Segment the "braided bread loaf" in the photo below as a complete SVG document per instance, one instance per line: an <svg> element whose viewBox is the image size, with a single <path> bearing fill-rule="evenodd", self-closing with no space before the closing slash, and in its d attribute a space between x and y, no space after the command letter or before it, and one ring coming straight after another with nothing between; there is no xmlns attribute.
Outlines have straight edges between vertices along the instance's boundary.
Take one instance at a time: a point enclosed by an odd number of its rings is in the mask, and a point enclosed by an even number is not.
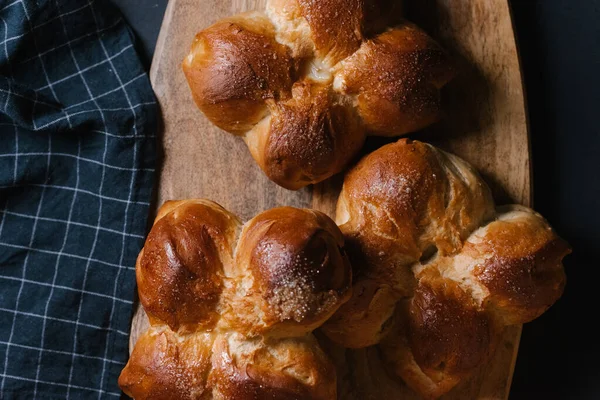
<svg viewBox="0 0 600 400"><path fill-rule="evenodd" d="M336 399L336 370L311 333L334 313L350 296L351 270L343 248L343 237L334 222L320 212L287 207L269 210L257 216L242 227L237 218L216 204L205 200L166 202L161 209L137 261L136 272L140 300L149 317L151 326L138 341L130 358L119 379L119 384L125 393L137 399Z"/></svg>
<svg viewBox="0 0 600 400"><path fill-rule="evenodd" d="M378 344L391 373L401 377L413 390L428 398L440 397L466 377L490 357L503 326L528 322L540 315L561 296L565 283L562 258L570 252L568 244L558 237L540 215L523 206L508 206L495 209L489 189L470 165L459 158L423 143L404 139L383 147L367 156L347 174L338 203L336 219L345 237L347 251L353 266L353 295L322 328L329 338L346 347L359 348Z"/></svg>
<svg viewBox="0 0 600 400"><path fill-rule="evenodd" d="M269 0L265 13L256 12L243 14L220 21L197 34L189 54L182 64L196 104L209 120L222 129L244 138L253 157L271 180L288 189L297 189L309 184L319 182L341 171L360 149L367 135L395 136L421 129L435 121L439 113L439 90L455 75L445 53L430 37L414 25L398 19L397 1L335 0Z"/></svg>

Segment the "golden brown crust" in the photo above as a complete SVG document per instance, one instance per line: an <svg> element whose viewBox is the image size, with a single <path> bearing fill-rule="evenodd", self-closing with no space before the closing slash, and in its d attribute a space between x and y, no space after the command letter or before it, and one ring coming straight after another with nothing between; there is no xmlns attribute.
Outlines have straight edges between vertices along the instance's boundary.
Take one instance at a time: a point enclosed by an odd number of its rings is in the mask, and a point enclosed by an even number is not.
<svg viewBox="0 0 600 400"><path fill-rule="evenodd" d="M433 40L413 25L398 20L398 1L382 0L269 0L266 12L245 14L222 21L198 33L183 67L197 105L214 124L234 134L243 135L253 157L271 180L288 189L298 189L309 184L319 182L343 170L361 147L367 134L384 135L399 135L422 128L439 117L439 89L453 77L454 73L447 56ZM389 24L397 22L401 25L386 31Z"/></svg>
<svg viewBox="0 0 600 400"><path fill-rule="evenodd" d="M346 239L346 247L353 264L354 279L352 296L321 329L333 340L347 347L363 347L380 343L381 352L391 371L424 397L437 398L451 389L485 362L493 350L503 326L526 322L540 315L561 296L565 281L562 258L571 251L567 244L555 234L543 217L526 207L510 206L495 210L489 190L471 166L459 158L417 141L399 140L372 153L359 162L347 175L339 198L336 218Z"/></svg>
<svg viewBox="0 0 600 400"><path fill-rule="evenodd" d="M231 336L222 336L216 344L213 354L213 369L209 377L209 384L213 389L215 398L248 400L271 399L291 400L300 399L336 399L335 370L331 362L322 351L314 338L310 336L296 339L275 339L268 342L248 341L243 336L235 334Z"/></svg>
<svg viewBox="0 0 600 400"><path fill-rule="evenodd" d="M335 371L310 332L325 321L351 294L351 269L343 248L343 235L333 221L320 212L286 207L270 210L257 216L242 228L238 219L215 203L204 200L166 202L160 210L136 265L140 299L149 316L152 325L137 343L128 364L122 372L119 383L126 393L138 399L321 399L333 400L337 397Z"/></svg>
<svg viewBox="0 0 600 400"><path fill-rule="evenodd" d="M434 378L448 374L462 375L470 372L487 359L491 349L493 330L493 323L490 318L457 283L443 278L435 273L430 273L420 279L412 298L409 311L409 319L408 340L413 352L415 360L421 369L428 375Z"/></svg>
<svg viewBox="0 0 600 400"><path fill-rule="evenodd" d="M350 57L342 62L342 66L336 76L340 81L343 93L358 95L358 108L368 130L384 135L396 136L421 129L438 119L440 106L439 89L454 77L454 71L448 62L446 53L428 36L414 25L405 22L395 29L385 32L373 39L364 42L359 50Z"/></svg>
<svg viewBox="0 0 600 400"><path fill-rule="evenodd" d="M394 325L394 313L397 303L401 298L390 285L383 284L379 281L366 278L358 279L352 285L352 295L349 301L343 304L327 321L320 329L332 340L349 348L363 348L377 344L388 334Z"/></svg>
<svg viewBox="0 0 600 400"><path fill-rule="evenodd" d="M217 308L222 289L223 263L231 263L232 255L230 250L233 245L232 241L239 226L238 219L214 203L189 201L184 203L179 203L167 214L157 219L138 258L136 271L140 300L153 323L166 323L173 330L191 331L200 327L209 328L215 325L219 317ZM166 205L171 208L171 204Z"/></svg>
<svg viewBox="0 0 600 400"><path fill-rule="evenodd" d="M389 370L404 380L408 386L425 398L434 399L439 397L450 390L462 380L468 377L474 369L480 366L488 360L495 347L498 337L497 326L487 313L455 282L441 277L437 271L431 269L421 277L412 298L406 299L397 306L395 318L401 320L394 325L390 334L384 338L379 346Z"/></svg>
<svg viewBox="0 0 600 400"><path fill-rule="evenodd" d="M430 219L441 217L444 206L444 193L446 186L443 171L430 147L422 143L405 140L400 140L364 157L346 176L341 196L346 200L348 221L338 220L346 236L350 237L349 246L360 246L360 253L365 255L368 263L371 259L396 258L397 253L408 260L415 261L420 257L421 249L419 238ZM364 273L370 276L382 272L367 268ZM378 221L369 229L362 229L371 225L372 221ZM385 275L386 280L391 277Z"/></svg>
<svg viewBox="0 0 600 400"><path fill-rule="evenodd" d="M350 296L351 280L351 267L343 249L343 238L337 227L328 217L317 211L295 209L290 207L281 207L264 212L247 223L242 233L236 255L236 265L244 269L247 275L237 283L244 286L244 297L232 304L233 324L242 324L236 329L253 334L268 332L272 334L290 336L304 335L323 323ZM239 310L249 310L258 307L260 312L239 312Z"/></svg>
<svg viewBox="0 0 600 400"><path fill-rule="evenodd" d="M139 338L128 362L119 378L119 385L127 395L137 400L151 400L208 399L209 390L205 388L204 383L211 367L211 351L213 338L209 335L194 335L184 342L180 342L178 335L169 330L158 330L150 329Z"/></svg>
<svg viewBox="0 0 600 400"><path fill-rule="evenodd" d="M474 268L473 275L489 292L488 300L495 313L501 316L507 324L518 324L528 322L536 318L549 308L562 294L566 281L562 261L563 257L571 252L569 245L562 239L556 235L541 217L526 210L518 208L502 214L500 219L488 225L482 233L474 232L478 242L469 241L466 246L477 248L478 253L487 255L483 261ZM466 251L472 251L469 247Z"/></svg>
<svg viewBox="0 0 600 400"><path fill-rule="evenodd" d="M310 26L312 39L315 44L318 56L326 60L325 63L332 65L349 56L358 49L362 40L362 25L364 17L365 0L297 0L302 14ZM334 21L335 27L331 25Z"/></svg>
<svg viewBox="0 0 600 400"><path fill-rule="evenodd" d="M352 109L340 104L336 104L334 95L327 86L317 85L307 80L296 84L293 90L293 98L287 101L277 103L274 107L269 128L269 134L261 162L261 166L269 178L280 185L289 189L298 189L308 184L319 182L342 170L362 146L365 137L364 128Z"/></svg>
<svg viewBox="0 0 600 400"><path fill-rule="evenodd" d="M207 333L197 333L181 337L169 330L151 330L141 336L127 365L119 378L119 384L126 394L136 399L169 400L193 399L198 400L218 399L257 400L267 399L290 400L301 399L336 400L336 383L334 367L313 336L308 336L296 339L272 339L265 343L262 339L249 339L238 333L218 335Z"/></svg>
<svg viewBox="0 0 600 400"><path fill-rule="evenodd" d="M385 146L363 158L346 176L338 204L337 220L346 239L346 247L352 263L355 283L352 299L343 305L336 315L327 322L323 328L330 337L348 347L363 347L376 344L385 336L396 301L413 294L415 282L410 266L435 251L441 254L450 254L458 250L469 232L493 215L493 205L489 191L470 167L424 143L402 139L397 142Z"/></svg>
<svg viewBox="0 0 600 400"><path fill-rule="evenodd" d="M402 139L394 143L389 144L366 156L346 175L338 203L337 220L348 242L349 251L359 246L358 255L352 255L353 259L364 255L366 262L382 263L382 258L390 258L405 263L417 261L433 245L443 254L450 254L462 246L462 242L470 232L493 215L493 204L489 190L474 170L463 161L421 142ZM390 279L384 268L365 268L367 275L385 273L384 279Z"/></svg>
<svg viewBox="0 0 600 400"><path fill-rule="evenodd" d="M191 88L196 104L217 126L233 133L245 132L261 120L268 112L265 102L268 99L286 99L291 89L296 66L290 56L288 48L276 42L274 38L274 30L267 18L254 14L250 14L245 18L232 18L219 22L197 34L190 53L183 63L183 69Z"/></svg>

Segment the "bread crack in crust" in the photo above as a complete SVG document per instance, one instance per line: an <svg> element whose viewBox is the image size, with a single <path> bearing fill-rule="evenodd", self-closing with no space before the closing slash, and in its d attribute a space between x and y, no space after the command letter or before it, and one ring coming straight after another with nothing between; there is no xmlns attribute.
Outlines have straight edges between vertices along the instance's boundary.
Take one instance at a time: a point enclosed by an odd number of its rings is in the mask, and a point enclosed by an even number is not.
<svg viewBox="0 0 600 400"><path fill-rule="evenodd" d="M353 266L353 295L322 328L329 338L345 347L358 348L377 345L391 375L399 376L414 390L426 398L436 398L446 393L489 359L504 326L525 323L537 318L561 296L566 281L561 259L571 251L568 244L556 235L543 217L526 207L514 205L495 208L489 189L471 166L459 158L424 143L403 139L379 149L364 158L347 174L338 202L336 219L345 237L347 250Z"/></svg>
<svg viewBox="0 0 600 400"><path fill-rule="evenodd" d="M256 161L270 179L287 189L297 189L323 180L343 170L360 149L367 135L395 136L418 130L436 121L440 110L440 90L455 74L446 54L431 38L414 25L399 19L398 1L374 0L269 0L265 12L250 12L222 20L198 33L183 64L183 69L197 105L210 121L223 130L243 137Z"/></svg>
<svg viewBox="0 0 600 400"><path fill-rule="evenodd" d="M263 212L242 226L238 218L215 203L203 199L166 202L161 208L137 261L136 274L140 301L148 315L151 326L139 339L119 379L119 384L126 394L136 399L337 399L335 367L322 350L311 332L322 324L351 296L351 269L343 248L343 236L333 221L321 212L285 207Z"/></svg>

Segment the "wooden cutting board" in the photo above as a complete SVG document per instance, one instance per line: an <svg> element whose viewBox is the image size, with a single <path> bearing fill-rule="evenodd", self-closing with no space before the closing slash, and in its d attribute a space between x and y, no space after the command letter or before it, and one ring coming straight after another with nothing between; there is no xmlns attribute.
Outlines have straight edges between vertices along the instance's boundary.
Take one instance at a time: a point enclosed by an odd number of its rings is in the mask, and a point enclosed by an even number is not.
<svg viewBox="0 0 600 400"><path fill-rule="evenodd" d="M508 0L408 0L405 9L407 17L420 25L439 41L460 62L461 74L444 91L445 115L441 123L411 137L431 142L464 158L477 167L492 188L498 203L514 202L531 205L530 152L522 83ZM210 123L194 105L181 66L195 33L220 19L242 11L264 8L265 0L171 0L166 11L151 70L151 80L162 109L164 128L162 134L162 166L159 172L158 205L169 199L197 198L202 197L214 200L246 220L266 209L283 205L318 208L332 216L341 181L339 176L319 185L294 192L283 189L268 180L254 162L242 140L219 130ZM341 398L348 399L412 399L417 397L401 383L388 377L379 362L376 348L354 351L332 348L328 345L339 367L338 378L343 385ZM507 329L493 360L471 379L453 390L444 399L507 399L522 327L516 326ZM141 306L132 321L131 347L149 324ZM385 140L371 138L364 151L370 151L384 144Z"/></svg>

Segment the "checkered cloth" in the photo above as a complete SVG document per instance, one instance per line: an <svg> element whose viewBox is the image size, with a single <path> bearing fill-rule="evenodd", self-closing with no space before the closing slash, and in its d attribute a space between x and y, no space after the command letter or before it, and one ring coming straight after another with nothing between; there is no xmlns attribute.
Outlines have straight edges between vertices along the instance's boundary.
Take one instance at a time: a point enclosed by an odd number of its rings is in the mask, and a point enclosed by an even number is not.
<svg viewBox="0 0 600 400"><path fill-rule="evenodd" d="M107 398L120 396L117 378L127 358L128 334L135 280L134 267L136 257L143 243L154 174L157 107L148 79L133 48L132 37L122 19L106 2L87 0L0 0L0 399L24 399Z"/></svg>

